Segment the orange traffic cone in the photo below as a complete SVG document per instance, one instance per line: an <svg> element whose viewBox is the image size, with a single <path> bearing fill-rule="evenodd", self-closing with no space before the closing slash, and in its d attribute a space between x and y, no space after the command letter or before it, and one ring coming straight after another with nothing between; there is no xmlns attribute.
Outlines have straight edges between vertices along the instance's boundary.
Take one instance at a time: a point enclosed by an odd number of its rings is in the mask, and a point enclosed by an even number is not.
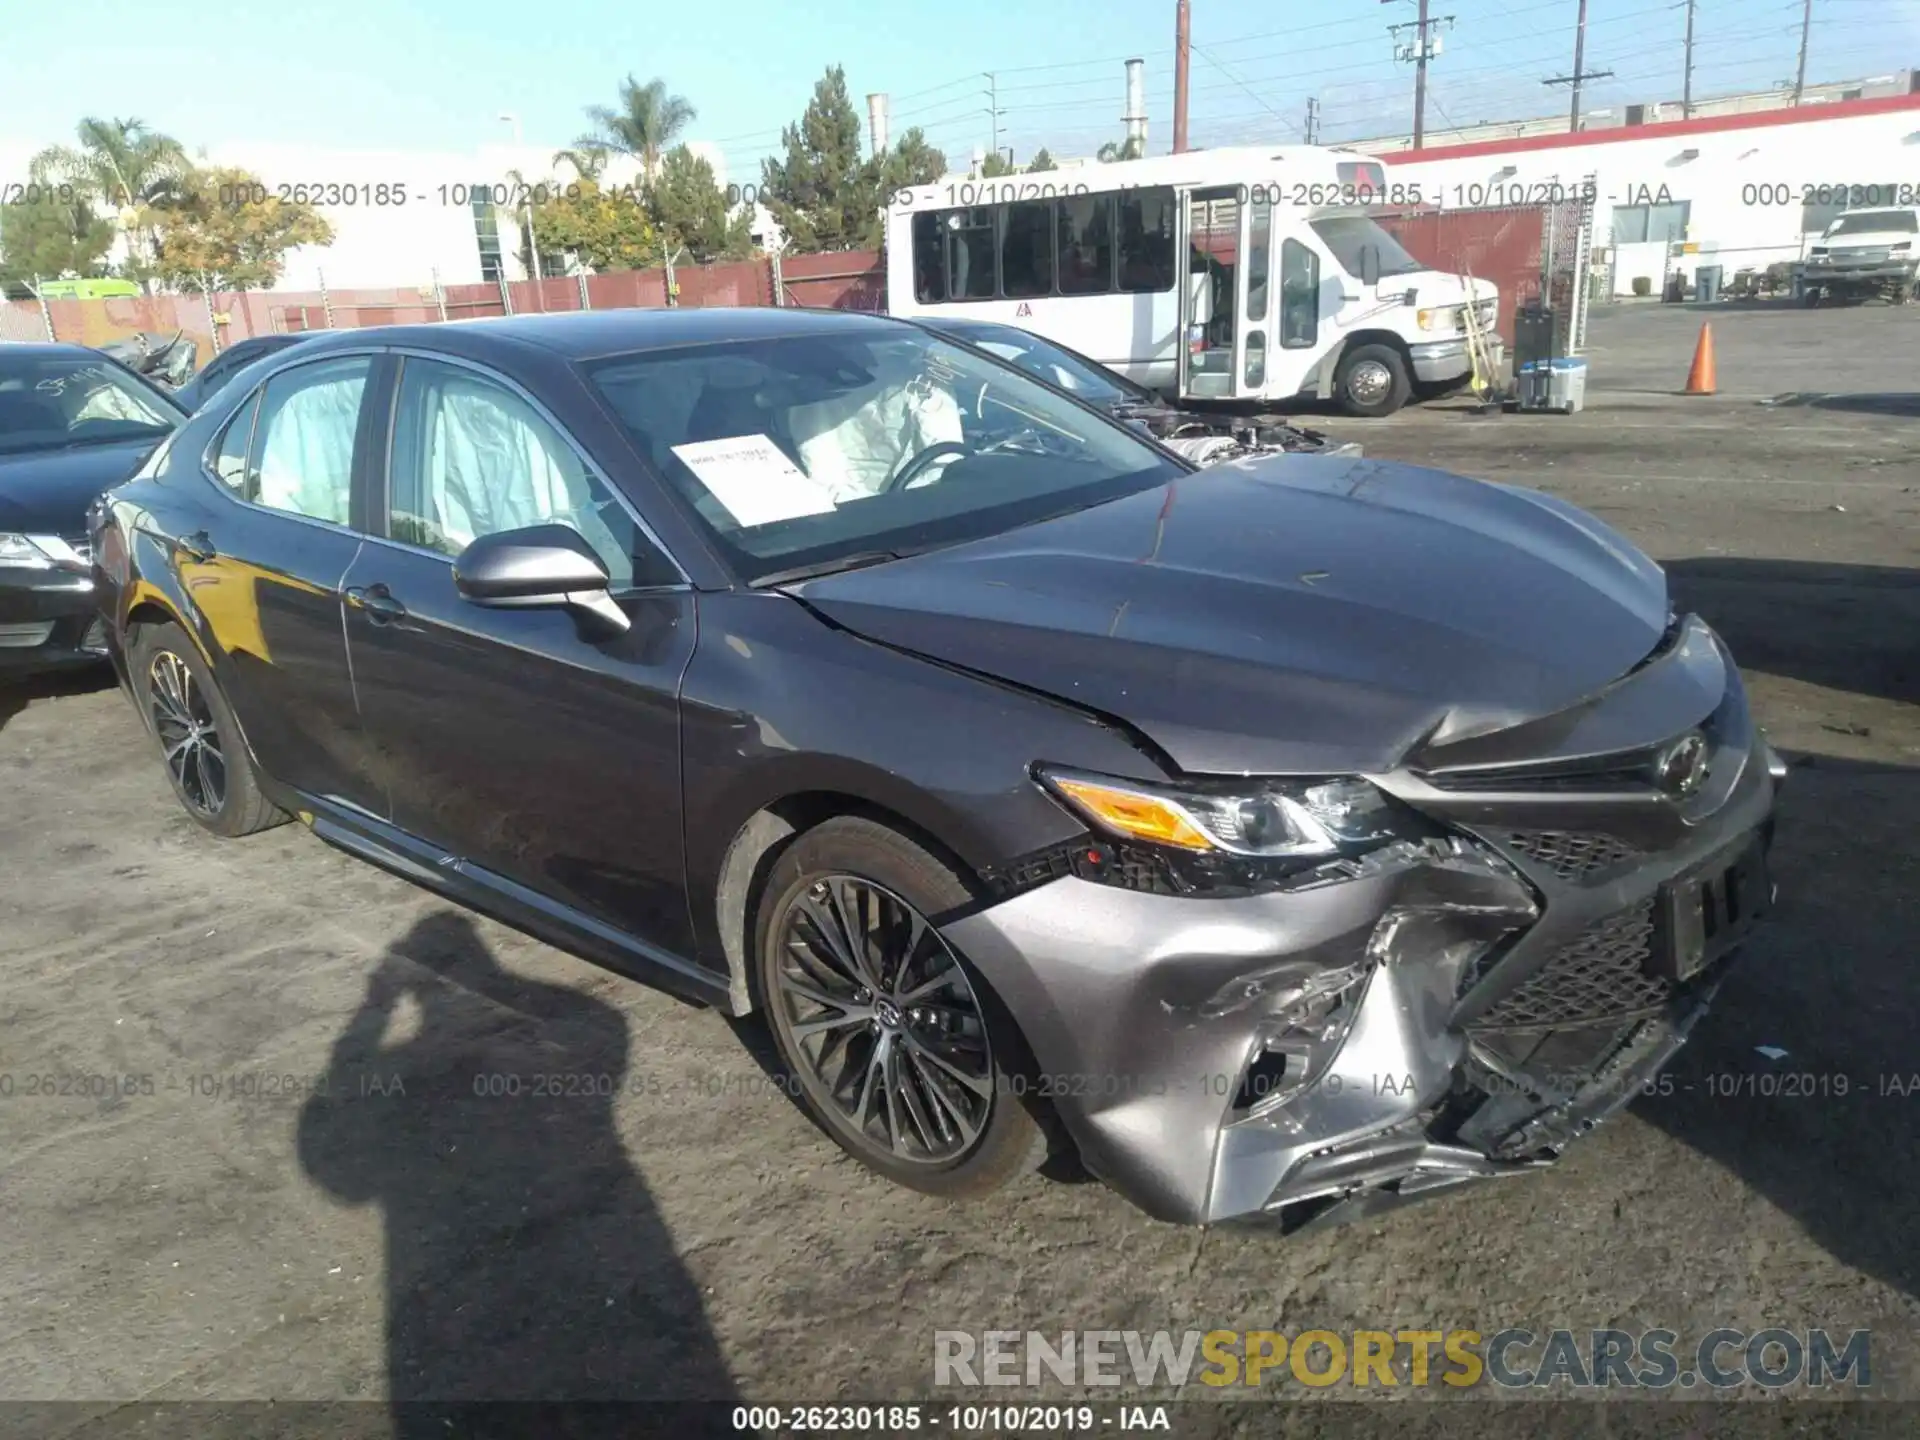
<svg viewBox="0 0 1920 1440"><path fill-rule="evenodd" d="M1712 395L1716 393L1716 380L1713 338L1710 323L1703 323L1684 392L1688 395Z"/></svg>

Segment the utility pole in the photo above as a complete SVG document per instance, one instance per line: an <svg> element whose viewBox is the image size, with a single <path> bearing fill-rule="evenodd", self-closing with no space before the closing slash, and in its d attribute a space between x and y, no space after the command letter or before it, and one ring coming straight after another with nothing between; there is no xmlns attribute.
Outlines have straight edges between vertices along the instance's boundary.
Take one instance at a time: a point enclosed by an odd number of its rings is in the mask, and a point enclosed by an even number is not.
<svg viewBox="0 0 1920 1440"><path fill-rule="evenodd" d="M1694 28L1696 0L1686 0L1686 23L1685 56L1683 91L1683 118L1691 118L1691 86L1694 64Z"/></svg>
<svg viewBox="0 0 1920 1440"><path fill-rule="evenodd" d="M1812 0L1803 0L1803 22L1799 50L1798 63L1792 103L1797 106L1801 103L1804 87L1810 31L1811 10Z"/></svg>
<svg viewBox="0 0 1920 1440"><path fill-rule="evenodd" d="M1177 0L1175 67L1175 84L1172 153L1184 153L1188 147L1188 105L1189 95L1190 27L1191 23L1190 0Z"/></svg>
<svg viewBox="0 0 1920 1440"><path fill-rule="evenodd" d="M1318 139L1318 119L1319 103L1315 97L1308 97L1304 133L1304 143L1310 146L1316 144Z"/></svg>
<svg viewBox="0 0 1920 1440"><path fill-rule="evenodd" d="M1589 72L1584 70L1584 44L1587 24L1588 0L1579 0L1573 73L1569 75L1550 78L1541 82L1546 85L1571 84L1570 132L1579 132L1580 126L1582 84L1585 80L1609 77L1614 73L1610 70Z"/></svg>
<svg viewBox="0 0 1920 1440"><path fill-rule="evenodd" d="M989 100L988 112L990 117L992 142L991 151L997 154L1002 148L999 143L999 130L1001 111L997 103L997 75L993 72L983 72L990 85L985 93Z"/></svg>
<svg viewBox="0 0 1920 1440"><path fill-rule="evenodd" d="M1429 0L1418 0L1418 19L1414 24L1390 26L1390 32L1398 43L1402 31L1413 30L1412 42L1397 44L1396 59L1416 64L1415 99L1412 148L1419 151L1424 145L1428 62L1440 53L1440 44L1433 31L1439 26L1452 24L1453 16L1434 18L1429 17ZM1381 0L1381 3L1395 3L1395 0Z"/></svg>

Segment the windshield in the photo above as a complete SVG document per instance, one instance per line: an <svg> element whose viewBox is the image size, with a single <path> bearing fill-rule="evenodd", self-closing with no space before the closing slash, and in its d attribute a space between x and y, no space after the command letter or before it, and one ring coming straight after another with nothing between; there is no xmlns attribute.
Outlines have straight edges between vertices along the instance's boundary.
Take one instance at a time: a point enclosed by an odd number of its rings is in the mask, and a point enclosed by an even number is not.
<svg viewBox="0 0 1920 1440"><path fill-rule="evenodd" d="M1143 392L1136 392L1097 365L1069 353L1048 340L1013 327L979 325L954 328L950 333L959 339L984 350L1053 385L1095 405L1108 406L1125 403L1137 403L1147 398Z"/></svg>
<svg viewBox="0 0 1920 1440"><path fill-rule="evenodd" d="M989 535L1141 489L1183 472L1157 448L998 362L907 326L742 342L612 358L588 366L588 374L624 426L748 579L885 552L897 554Z"/></svg>
<svg viewBox="0 0 1920 1440"><path fill-rule="evenodd" d="M1836 220L1826 233L1826 238L1855 234L1879 232L1920 233L1920 221L1912 211L1888 210L1884 211L1861 212L1843 215Z"/></svg>
<svg viewBox="0 0 1920 1440"><path fill-rule="evenodd" d="M155 392L111 362L96 357L42 352L0 345L0 453L22 453L161 436L171 432L182 416Z"/></svg>
<svg viewBox="0 0 1920 1440"><path fill-rule="evenodd" d="M1362 253L1367 246L1375 247L1379 259L1379 272L1382 277L1416 273L1430 268L1409 254L1394 237L1369 216L1355 215L1310 221L1311 228L1327 246L1343 269L1353 277L1360 278L1363 272Z"/></svg>

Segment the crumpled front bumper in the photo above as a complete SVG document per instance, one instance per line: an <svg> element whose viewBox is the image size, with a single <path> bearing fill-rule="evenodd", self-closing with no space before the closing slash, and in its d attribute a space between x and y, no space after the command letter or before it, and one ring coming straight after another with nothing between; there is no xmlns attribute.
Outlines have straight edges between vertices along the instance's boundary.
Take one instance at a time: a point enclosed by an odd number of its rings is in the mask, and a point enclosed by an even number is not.
<svg viewBox="0 0 1920 1440"><path fill-rule="evenodd" d="M1534 1170L1637 1094L1681 1044L1718 984L1745 926L1724 925L1702 968L1683 979L1655 974L1672 903L1764 847L1782 765L1750 721L1736 671L1702 626L1690 649L1615 688L1647 698L1678 694L1723 660L1726 691L1706 700L1714 747L1704 790L1684 805L1652 807L1564 793L1446 789L1444 776L1374 777L1450 827L1447 836L1390 845L1342 874L1283 891L1223 899L1147 893L1068 876L1013 896L944 927L1020 1021L1041 1072L1029 1082L1055 1106L1090 1168L1152 1216L1185 1224L1253 1218L1290 1229L1351 1219L1470 1181ZM1307 996L1341 987L1336 1018L1324 1024Z"/></svg>

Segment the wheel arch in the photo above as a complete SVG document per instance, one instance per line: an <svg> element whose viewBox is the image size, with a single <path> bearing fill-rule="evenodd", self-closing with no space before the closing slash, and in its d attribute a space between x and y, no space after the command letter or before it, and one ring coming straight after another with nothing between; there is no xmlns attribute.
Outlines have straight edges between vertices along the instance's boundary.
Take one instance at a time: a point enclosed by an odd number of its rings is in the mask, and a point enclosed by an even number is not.
<svg viewBox="0 0 1920 1440"><path fill-rule="evenodd" d="M982 863L968 859L938 835L950 831L939 803L926 796L921 803L898 804L898 797L878 798L869 788L841 777L837 784L790 790L761 803L737 825L721 854L708 900L710 924L726 965L730 1005L735 1016L752 1015L761 1003L751 979L750 938L752 915L768 875L779 856L792 841L827 820L843 816L859 816L895 831L951 868L977 898L987 891Z"/></svg>

